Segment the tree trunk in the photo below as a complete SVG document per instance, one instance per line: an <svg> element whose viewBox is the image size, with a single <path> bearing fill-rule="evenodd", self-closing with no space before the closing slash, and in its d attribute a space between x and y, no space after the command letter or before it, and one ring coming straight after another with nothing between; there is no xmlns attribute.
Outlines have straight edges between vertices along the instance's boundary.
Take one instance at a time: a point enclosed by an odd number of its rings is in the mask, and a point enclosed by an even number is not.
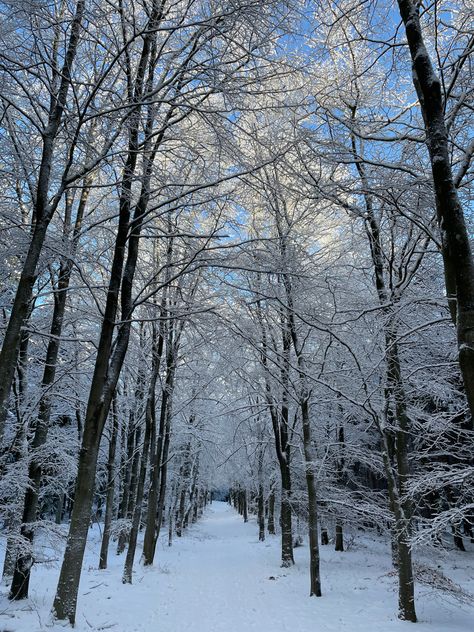
<svg viewBox="0 0 474 632"><path fill-rule="evenodd" d="M408 435L410 424L407 412L407 404L403 384L397 338L396 321L389 303L396 304L400 297L395 290L389 294L389 285L385 280L384 256L379 222L375 214L364 165L361 161L357 160L356 166L363 186L366 209L366 228L374 270L375 286L384 318L385 353L386 359L386 386L385 390L386 408L385 415L391 418L377 422L383 445L382 455L388 486L390 507L394 515L394 524L395 536L392 541L396 546L396 551L392 548L392 555L396 553L399 584L399 618L406 620L416 622L413 572L410 547L412 516L412 508L406 492L409 475L408 446ZM414 266L406 271L405 284L421 261L426 250L422 249ZM356 147L356 139L352 135L352 146L354 157L358 158ZM396 426L395 436L387 429L392 426ZM356 110L354 106L352 113L354 118Z"/></svg>
<svg viewBox="0 0 474 632"><path fill-rule="evenodd" d="M71 517L71 524L67 541L65 554L53 607L57 617L61 619L68 619L73 625L75 617L76 602L84 552L90 521L98 452L98 443L95 433L95 428L90 424L84 429L84 438L79 457L79 470L82 474L76 478L75 499Z"/></svg>
<svg viewBox="0 0 474 632"><path fill-rule="evenodd" d="M153 564L156 542L159 497L160 493L160 476L162 472L162 459L165 440L168 410L168 406L172 397L172 392L174 376L174 357L171 337L168 341L165 384L162 390L158 436L156 447L152 444L151 465L151 482L148 494L148 501L146 522L142 558L145 566ZM151 381L149 393L150 407L147 403L147 414L155 414L155 391L163 349L164 337L163 329L161 329L156 344L153 373Z"/></svg>
<svg viewBox="0 0 474 632"><path fill-rule="evenodd" d="M341 552L344 551L343 529L342 523L339 521L337 521L335 531L335 551Z"/></svg>
<svg viewBox="0 0 474 632"><path fill-rule="evenodd" d="M137 489L132 520L132 524L122 580L123 583L132 583L133 566L142 512L146 476L147 464L149 456L151 435L152 433L152 421L150 416L146 416L146 423L143 448L140 465L140 470L137 483Z"/></svg>
<svg viewBox="0 0 474 632"><path fill-rule="evenodd" d="M243 515L244 523L248 523L248 509L247 494L247 490L245 489L241 491L242 495L242 503Z"/></svg>
<svg viewBox="0 0 474 632"><path fill-rule="evenodd" d="M308 523L310 555L310 596L321 597L320 565L320 561L318 539L318 517L317 496L316 479L314 474L315 460L315 456L312 442L308 400L305 396L301 402L301 406L303 433L303 444L305 460L306 479L308 498Z"/></svg>
<svg viewBox="0 0 474 632"><path fill-rule="evenodd" d="M103 570L107 568L109 542L110 540L110 531L113 514L113 507L115 495L115 457L117 445L118 429L118 420L116 398L114 397L112 408L112 432L109 445L107 468L107 483L106 506L103 534L102 538L99 562L99 569Z"/></svg>
<svg viewBox="0 0 474 632"><path fill-rule="evenodd" d="M263 473L263 466L264 450L262 446L259 447L258 462L258 483L257 506L257 519L259 531L259 541L265 541L265 501L264 496Z"/></svg>
<svg viewBox="0 0 474 632"><path fill-rule="evenodd" d="M191 470L190 456L191 446L189 442L185 446L182 465L180 469L179 484L178 488L180 492L178 496L179 500L178 508L176 514L176 536L181 538L184 526L185 504L188 492L189 478Z"/></svg>
<svg viewBox="0 0 474 632"><path fill-rule="evenodd" d="M471 416L474 417L474 264L469 237L463 212L451 166L447 127L445 121L445 104L440 80L436 73L424 41L420 20L420 4L411 0L398 0L400 14L405 26L406 35L412 61L412 73L414 86L417 92L424 121L427 143L430 157L438 220L442 241L442 251L445 270L445 278L448 300L456 305L457 338L460 366ZM455 312L450 305L451 313Z"/></svg>
<svg viewBox="0 0 474 632"><path fill-rule="evenodd" d="M284 461L280 466L281 479L282 483L281 492L281 506L280 510L281 528L281 551L282 567L288 567L294 565L293 548L292 526L291 491L291 480L289 468Z"/></svg>
<svg viewBox="0 0 474 632"><path fill-rule="evenodd" d="M172 406L173 400L171 396L168 401L167 410L167 417L161 467L160 480L160 492L157 510L156 523L156 531L154 543L154 551L156 548L156 544L158 539L163 518L165 504L167 483L168 459L171 435L171 428Z"/></svg>
<svg viewBox="0 0 474 632"><path fill-rule="evenodd" d="M268 518L267 525L268 533L275 536L275 492L273 484L272 485L269 496L268 505Z"/></svg>

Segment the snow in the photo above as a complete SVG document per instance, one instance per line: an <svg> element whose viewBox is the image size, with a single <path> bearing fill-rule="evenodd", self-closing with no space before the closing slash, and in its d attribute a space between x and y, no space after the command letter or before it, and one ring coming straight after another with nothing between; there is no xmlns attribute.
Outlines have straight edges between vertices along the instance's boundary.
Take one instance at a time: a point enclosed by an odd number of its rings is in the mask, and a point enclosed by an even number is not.
<svg viewBox="0 0 474 632"><path fill-rule="evenodd" d="M307 546L295 548L296 567L282 569L279 565L279 536L268 536L265 542L258 542L258 531L254 521L244 524L241 517L225 503L214 502L197 525L192 526L181 539L176 538L171 548L167 546L167 535L160 540L154 567L144 568L136 563L133 585L122 585L121 579L124 556L116 556L112 543L109 558L109 570L97 571L100 531L96 526L90 532L79 595L76 630L110 630L117 632L284 632L387 632L413 629L413 624L399 621L396 616L397 600L396 579L389 574L391 570L387 543L382 540L370 540L366 534L356 535L352 546L345 553L336 553L331 546L322 547L323 598L308 597ZM0 631L28 632L65 630L62 625L52 623L49 614L59 572L59 562L48 568L44 565L35 566L31 580L31 597L27 602L12 603L7 600L8 587L3 586L0 598ZM421 632L469 632L473 629L474 605L450 602L440 592L419 586L417 606L420 623L414 627ZM471 555L450 551L448 556L441 551L435 563L466 590L474 593L474 573Z"/></svg>

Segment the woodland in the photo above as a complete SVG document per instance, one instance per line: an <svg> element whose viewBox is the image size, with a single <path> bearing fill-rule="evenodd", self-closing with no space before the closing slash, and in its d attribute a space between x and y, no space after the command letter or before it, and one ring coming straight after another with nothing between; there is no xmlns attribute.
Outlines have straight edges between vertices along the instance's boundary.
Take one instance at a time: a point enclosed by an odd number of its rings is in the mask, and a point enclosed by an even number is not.
<svg viewBox="0 0 474 632"><path fill-rule="evenodd" d="M246 589L245 556L261 558L266 590L282 591L276 602L255 601L255 619L261 632L296 630L344 631L359 618L344 599L357 588L349 571L325 580L341 564L367 575L371 555L385 565L387 623L360 629L388 631L418 621L425 631L467 630L474 617L474 259L472 255L474 180L474 7L472 0L0 0L0 541L4 556L0 606L1 630L40 630L77 624L80 629L156 630L166 603L156 602L156 622L138 627L90 624L82 601L84 577L107 578L113 604L123 602L139 623L154 597L139 600L141 586L153 596L153 579L164 581L163 556L185 565L195 559L197 584L209 582L230 602ZM453 628L436 626L437 612L426 615L425 601L448 600ZM363 610L377 600L378 578L373 573L361 601ZM314 627L283 627L298 611L314 621ZM196 586L192 584L171 610L186 612ZM186 627L176 619L169 632L211 630L209 625ZM223 564L206 567L214 539ZM214 608L211 600L196 607L196 622ZM258 619L265 608L275 616L282 607L277 624ZM31 624L24 618L36 608L49 614ZM235 630L251 630L236 607ZM242 579L232 588L231 564ZM338 607L349 618L337 627ZM249 581L260 569L253 561ZM221 622L213 630L231 630Z"/></svg>

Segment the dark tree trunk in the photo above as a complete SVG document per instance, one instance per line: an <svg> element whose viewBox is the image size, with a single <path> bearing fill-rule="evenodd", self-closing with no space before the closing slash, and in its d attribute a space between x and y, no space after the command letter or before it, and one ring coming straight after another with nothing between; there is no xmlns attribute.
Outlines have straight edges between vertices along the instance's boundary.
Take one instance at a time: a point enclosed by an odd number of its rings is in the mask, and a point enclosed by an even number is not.
<svg viewBox="0 0 474 632"><path fill-rule="evenodd" d="M140 525L146 478L147 465L149 457L151 436L152 432L151 418L149 415L146 420L143 448L140 464L140 469L137 482L136 496L134 500L134 508L128 548L125 562L122 583L132 583L132 575L137 541Z"/></svg>
<svg viewBox="0 0 474 632"><path fill-rule="evenodd" d="M131 521L132 517L136 492L136 485L140 460L140 446L141 430L139 422L141 416L144 393L145 375L145 367L144 363L140 363L134 391L134 397L129 414L127 438L126 461L122 468L124 473L122 487L122 494L119 506L118 518L124 518ZM116 553L119 555L125 550L128 538L127 532L123 529L119 534ZM140 349L143 353L145 341L144 328L140 326Z"/></svg>
<svg viewBox="0 0 474 632"><path fill-rule="evenodd" d="M55 523L58 525L62 524L62 520L64 508L65 498L65 493L61 493L63 494L60 494L57 500L56 510L55 515Z"/></svg>
<svg viewBox="0 0 474 632"><path fill-rule="evenodd" d="M137 423L134 433L135 439L131 473L129 487L127 497L127 505L125 517L131 521L133 516L139 473L140 461L140 452L141 430L140 426ZM128 539L128 534L124 531L119 536L117 547L117 554L121 554L125 549Z"/></svg>
<svg viewBox="0 0 474 632"><path fill-rule="evenodd" d="M396 318L387 304L396 304L400 297L396 290L389 293L389 285L385 280L384 255L381 238L381 230L375 211L364 164L358 158L355 136L352 136L352 147L358 172L363 186L366 210L366 228L374 270L375 285L384 319L386 367L386 385L385 394L387 419L376 421L382 440L382 457L388 484L390 508L394 515L392 555L396 555L399 585L399 618L416 623L413 572L410 545L412 522L412 508L406 492L409 477L408 438L410 423L407 412L407 404L403 384L397 338ZM426 251L422 248L411 269L406 269L404 282L408 283L408 277L414 274ZM388 427L392 426L397 427L394 437ZM355 106L352 111L353 118L356 111Z"/></svg>
<svg viewBox="0 0 474 632"><path fill-rule="evenodd" d="M292 522L291 495L291 480L289 467L284 463L280 465L280 470L282 482L281 495L280 519L281 523L281 555L283 567L288 567L294 564L293 549Z"/></svg>
<svg viewBox="0 0 474 632"><path fill-rule="evenodd" d="M23 409L27 386L27 375L28 351L30 336L25 330L21 335L21 339L17 370L17 384L14 383L15 406L17 419L17 428L13 443L9 451L10 459L15 463L26 463L28 455L27 433L26 422L23 417ZM19 548L18 535L21 531L20 513L22 503L11 497L11 507L7 510L4 520L4 525L8 530L2 576L3 581L10 579L14 573ZM2 473L0 469L0 478Z"/></svg>
<svg viewBox="0 0 474 632"><path fill-rule="evenodd" d="M395 412L398 424L398 428L395 439L396 452L395 456L398 476L396 489L392 488L391 503L395 510L398 555L399 591L399 615L401 619L413 622L417 620L415 609L414 581L410 542L412 527L412 519L413 509L407 493L407 485L410 473L408 455L408 441L409 421L406 406L406 399L403 387L397 342L394 338L389 337L388 354L388 372L395 401Z"/></svg>
<svg viewBox="0 0 474 632"><path fill-rule="evenodd" d="M448 133L445 120L445 106L442 87L425 44L420 21L420 4L411 0L398 0L400 14L405 26L406 35L412 61L412 71L413 82L418 95L425 126L427 144L430 157L438 220L442 241L442 251L444 263L446 289L451 312L456 321L459 361L471 417L474 417L474 264L469 237L463 212L451 166Z"/></svg>
<svg viewBox="0 0 474 632"><path fill-rule="evenodd" d="M275 536L275 492L273 484L272 485L269 496L268 505L268 521L267 523L268 533Z"/></svg>
<svg viewBox="0 0 474 632"><path fill-rule="evenodd" d="M103 534L102 538L99 562L99 569L107 569L109 543L110 541L110 531L113 514L113 507L115 495L115 457L117 445L118 429L118 421L116 399L114 396L112 407L112 428L109 446L107 468L107 483L106 506Z"/></svg>
<svg viewBox="0 0 474 632"><path fill-rule="evenodd" d="M182 537L182 534L184 525L185 505L188 492L189 479L191 470L191 464L190 460L191 454L191 446L189 442L185 446L183 457L183 461L180 469L179 484L179 502L176 514L176 528L175 532L177 537Z"/></svg>
<svg viewBox="0 0 474 632"><path fill-rule="evenodd" d="M466 551L463 540L459 525L454 525L452 531L453 529L453 539L456 549L464 552Z"/></svg>
<svg viewBox="0 0 474 632"><path fill-rule="evenodd" d="M335 550L339 552L345 551L344 550L343 529L342 523L339 520L336 524L335 533Z"/></svg>
<svg viewBox="0 0 474 632"><path fill-rule="evenodd" d="M289 442L288 403L289 368L291 344L291 335L286 325L282 329L282 346L283 350L280 369L282 389L280 407L275 401L271 383L271 373L268 356L269 352L268 339L260 303L257 302L257 318L260 326L262 347L260 356L265 376L265 390L266 400L272 424L276 453L280 470L281 490L280 522L281 526L281 558L283 567L288 567L294 564L292 528L291 491L290 448Z"/></svg>
<svg viewBox="0 0 474 632"><path fill-rule="evenodd" d="M263 495L263 485L261 482L258 487L258 501L257 499L258 507L258 538L261 543L265 540L265 501Z"/></svg>
<svg viewBox="0 0 474 632"><path fill-rule="evenodd" d="M170 339L168 345L166 363L166 375L164 388L162 389L159 426L156 446L152 444L151 465L151 482L148 494L148 504L142 558L145 566L153 564L156 545L157 524L160 487L160 480L163 451L165 441L168 406L169 402L172 397L172 390L174 375L174 364L175 360ZM155 346L153 376L150 384L149 397L150 403L147 407L147 414L155 414L155 389L163 350L164 336L163 328L161 329Z"/></svg>
<svg viewBox="0 0 474 632"><path fill-rule="evenodd" d="M303 450L305 465L305 474L308 499L308 523L310 558L310 596L321 597L320 560L318 537L318 514L317 483L314 471L316 459L316 453L314 448L310 416L310 391L307 384L305 361L300 344L295 318L292 283L290 275L285 273L282 277L287 301L287 326L296 356L299 375L300 391L300 403L303 437ZM277 222L280 238L280 245L283 255L286 259L286 245L285 236L281 230L279 222Z"/></svg>
<svg viewBox="0 0 474 632"><path fill-rule="evenodd" d="M315 456L312 443L308 401L305 397L301 402L302 421L303 429L303 443L305 459L307 491L308 495L308 523L310 555L310 596L321 597L320 560L318 540L318 514L317 497L316 478L314 472Z"/></svg>
<svg viewBox="0 0 474 632"><path fill-rule="evenodd" d="M73 624L75 616L75 610L82 563L91 514L91 510L98 452L98 442L94 435L95 428L91 424L84 430L84 443L79 455L79 468L82 475L77 477L74 506L72 512L70 529L66 547L65 557L66 565L64 563L58 586L58 592L55 599L54 608L57 616L61 619L68 618Z"/></svg>
<svg viewBox="0 0 474 632"><path fill-rule="evenodd" d="M247 490L243 489L241 493L242 495L242 515L245 523L249 522L248 521L248 509L247 494Z"/></svg>
<svg viewBox="0 0 474 632"><path fill-rule="evenodd" d="M170 445L171 431L172 401L170 397L167 409L167 416L165 436L162 459L160 478L160 492L157 510L156 525L156 531L154 545L154 549L156 549L156 543L159 536L161 526L163 519L166 495L167 482L168 462L169 449Z"/></svg>

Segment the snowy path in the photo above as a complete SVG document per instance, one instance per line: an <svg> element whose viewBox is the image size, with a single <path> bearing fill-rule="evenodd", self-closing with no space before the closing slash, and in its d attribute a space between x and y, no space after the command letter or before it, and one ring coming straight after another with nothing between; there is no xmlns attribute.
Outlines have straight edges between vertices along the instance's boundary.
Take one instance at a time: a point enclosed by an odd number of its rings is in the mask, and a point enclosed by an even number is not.
<svg viewBox="0 0 474 632"><path fill-rule="evenodd" d="M377 551L377 542L368 548L361 543L344 554L337 554L329 547L324 547L322 567L324 597L320 599L308 598L307 547L296 549L296 567L289 569L279 568L279 538L270 536L265 543L258 543L255 522L245 523L227 504L215 502L198 525L194 526L169 549L164 539L159 545L155 567L145 569L137 564L133 586L125 586L120 582L123 558L110 553L110 568L105 571L97 571L98 532L91 537L81 584L76 628L80 630L111 630L115 632L300 632L382 632L414 630L413 625L398 621L396 617L396 596L394 580L386 575L390 570L386 548ZM58 568L37 568L32 579L32 598L18 610L18 606L9 604L3 596L0 606L0 630L15 632L50 630L49 613L57 578ZM445 602L432 593L431 598L424 592L417 606L421 622L415 629L424 632L471 632L474 609ZM466 582L474 582L466 559L464 567L457 567Z"/></svg>

